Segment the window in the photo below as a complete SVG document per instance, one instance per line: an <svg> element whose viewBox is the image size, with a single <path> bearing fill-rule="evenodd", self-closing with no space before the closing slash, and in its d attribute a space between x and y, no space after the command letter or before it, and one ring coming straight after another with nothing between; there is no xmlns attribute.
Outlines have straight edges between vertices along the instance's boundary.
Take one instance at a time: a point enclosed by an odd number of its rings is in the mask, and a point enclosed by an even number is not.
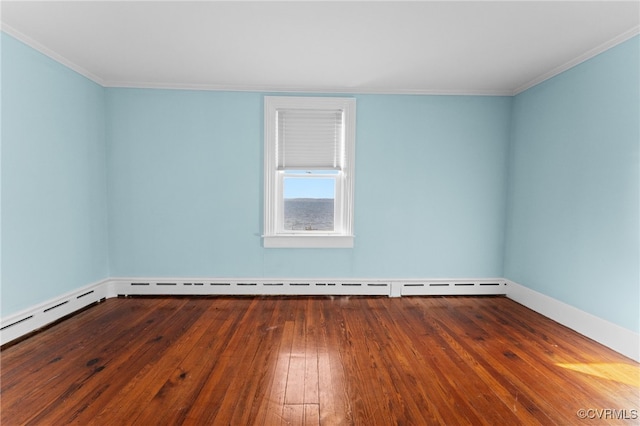
<svg viewBox="0 0 640 426"><path fill-rule="evenodd" d="M344 248L353 247L353 196L355 140L355 98L315 97L278 97L266 96L265 101L265 168L265 202L264 247L327 247Z"/></svg>

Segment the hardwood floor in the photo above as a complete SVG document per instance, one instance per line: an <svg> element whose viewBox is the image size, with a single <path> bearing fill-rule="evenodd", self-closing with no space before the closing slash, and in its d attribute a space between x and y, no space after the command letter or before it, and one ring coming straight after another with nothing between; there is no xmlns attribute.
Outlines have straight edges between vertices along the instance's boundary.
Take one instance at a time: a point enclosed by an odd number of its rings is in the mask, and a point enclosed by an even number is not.
<svg viewBox="0 0 640 426"><path fill-rule="evenodd" d="M504 297L267 297L165 298L113 298L1 351L1 424L63 425L186 424L209 425L392 425L505 425L638 424L640 420L640 370L638 364Z"/></svg>

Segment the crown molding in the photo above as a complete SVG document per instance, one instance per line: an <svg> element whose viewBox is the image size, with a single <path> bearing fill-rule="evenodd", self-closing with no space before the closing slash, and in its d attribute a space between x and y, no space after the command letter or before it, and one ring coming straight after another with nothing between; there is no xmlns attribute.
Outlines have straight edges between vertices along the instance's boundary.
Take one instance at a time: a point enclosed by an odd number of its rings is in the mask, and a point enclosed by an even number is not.
<svg viewBox="0 0 640 426"><path fill-rule="evenodd" d="M621 34L587 51L581 55L545 73L515 89L511 94L514 96L527 90L572 68L608 50L632 38L640 33L640 26L636 26Z"/></svg>
<svg viewBox="0 0 640 426"><path fill-rule="evenodd" d="M215 91L246 92L275 93L334 94L373 94L396 95L431 95L454 96L512 96L513 90L439 90L417 89L400 89L353 87L331 87L315 88L291 86L265 86L210 84L153 83L147 82L134 82L106 81L103 86L111 88L161 89L172 90Z"/></svg>
<svg viewBox="0 0 640 426"><path fill-rule="evenodd" d="M70 69L99 85L104 87L105 83L102 78L71 61L49 48L45 46L26 35L8 25L3 22L1 25L1 31L9 35L48 57Z"/></svg>

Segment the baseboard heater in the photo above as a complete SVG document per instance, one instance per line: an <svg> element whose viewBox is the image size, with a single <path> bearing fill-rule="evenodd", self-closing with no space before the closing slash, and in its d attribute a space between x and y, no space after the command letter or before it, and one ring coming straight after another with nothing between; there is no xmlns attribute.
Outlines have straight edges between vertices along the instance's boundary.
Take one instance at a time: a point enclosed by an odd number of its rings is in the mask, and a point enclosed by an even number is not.
<svg viewBox="0 0 640 426"><path fill-rule="evenodd" d="M115 294L109 292L109 281L105 280L65 294L30 308L4 318L3 317L0 327L0 346L27 335L57 321L73 314L87 307L105 300L111 297L115 297Z"/></svg>
<svg viewBox="0 0 640 426"><path fill-rule="evenodd" d="M187 280L163 280L159 279L135 280L118 279L112 281L116 293L121 296L140 295L311 295L374 295L396 297L418 295L506 295L506 280L498 279L446 280L439 279L431 280L373 279L289 279L267 280L263 279Z"/></svg>
<svg viewBox="0 0 640 426"><path fill-rule="evenodd" d="M120 296L134 296L191 295L195 296L236 295L304 295L310 296L341 295L386 296L393 297L426 295L505 295L507 291L507 282L503 279L428 279L422 280L410 279L337 279L333 278L321 279L268 279L246 278L223 279L163 278L117 278L100 281L55 298L2 319L0 326L0 345L16 340L84 308L109 298Z"/></svg>

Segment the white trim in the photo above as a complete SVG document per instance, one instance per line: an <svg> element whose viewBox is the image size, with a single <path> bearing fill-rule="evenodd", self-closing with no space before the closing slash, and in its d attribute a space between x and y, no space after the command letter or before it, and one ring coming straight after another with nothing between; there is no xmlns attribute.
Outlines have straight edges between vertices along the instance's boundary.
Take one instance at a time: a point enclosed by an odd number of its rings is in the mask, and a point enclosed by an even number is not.
<svg viewBox="0 0 640 426"><path fill-rule="evenodd" d="M95 74L69 60L63 56L54 51L8 25L4 23L1 23L1 27L2 31L32 48L38 52L48 57L99 85L105 87L105 81Z"/></svg>
<svg viewBox="0 0 640 426"><path fill-rule="evenodd" d="M369 295L388 296L390 292L390 280L383 279L299 278L183 278L146 278L137 277L133 278L118 278L111 281L116 294L125 296L134 295Z"/></svg>
<svg viewBox="0 0 640 426"><path fill-rule="evenodd" d="M486 279L470 278L466 279L455 278L451 279L431 279L421 280L417 279L403 280L398 280L401 287L400 295L404 296L423 295L505 295L507 290L505 280L501 278L490 278Z"/></svg>
<svg viewBox="0 0 640 426"><path fill-rule="evenodd" d="M205 84L191 84L156 82L140 82L106 81L104 86L112 88L127 88L150 89L178 90L213 91L252 92L258 93L325 94L347 95L362 94L397 95L418 95L441 96L512 96L515 92L511 89L498 90L466 89L402 89L363 87L348 87L336 86L320 88L312 88L303 86L233 85Z"/></svg>
<svg viewBox="0 0 640 426"><path fill-rule="evenodd" d="M0 324L0 346L39 329L57 320L75 312L87 306L105 299L117 296L108 280L102 280L54 298L1 319Z"/></svg>
<svg viewBox="0 0 640 426"><path fill-rule="evenodd" d="M116 295L380 295L395 297L406 295L506 295L506 280L499 278L404 279L400 278L383 279L359 278L201 278L183 278L134 277L130 278L118 278L110 281Z"/></svg>
<svg viewBox="0 0 640 426"><path fill-rule="evenodd" d="M263 247L266 248L354 248L354 236L334 235L275 235L273 236L263 236Z"/></svg>
<svg viewBox="0 0 640 426"><path fill-rule="evenodd" d="M356 99L352 97L308 97L286 96L264 96L264 224L263 247L268 248L353 248L353 237L355 154ZM309 233L294 235L283 232L283 172L278 170L279 129L277 123L278 112L284 109L297 110L312 110L341 111L343 115L343 133L340 143L341 154L337 159L341 170L336 180L334 232L317 235Z"/></svg>
<svg viewBox="0 0 640 426"><path fill-rule="evenodd" d="M511 281L507 279L507 297L545 316L630 358L640 362L640 335L627 329L548 296Z"/></svg>
<svg viewBox="0 0 640 426"><path fill-rule="evenodd" d="M640 26L635 26L629 30L591 49L579 56L567 62L562 65L551 70L522 85L514 90L511 94L514 96L525 91L574 67L632 38L640 33Z"/></svg>

